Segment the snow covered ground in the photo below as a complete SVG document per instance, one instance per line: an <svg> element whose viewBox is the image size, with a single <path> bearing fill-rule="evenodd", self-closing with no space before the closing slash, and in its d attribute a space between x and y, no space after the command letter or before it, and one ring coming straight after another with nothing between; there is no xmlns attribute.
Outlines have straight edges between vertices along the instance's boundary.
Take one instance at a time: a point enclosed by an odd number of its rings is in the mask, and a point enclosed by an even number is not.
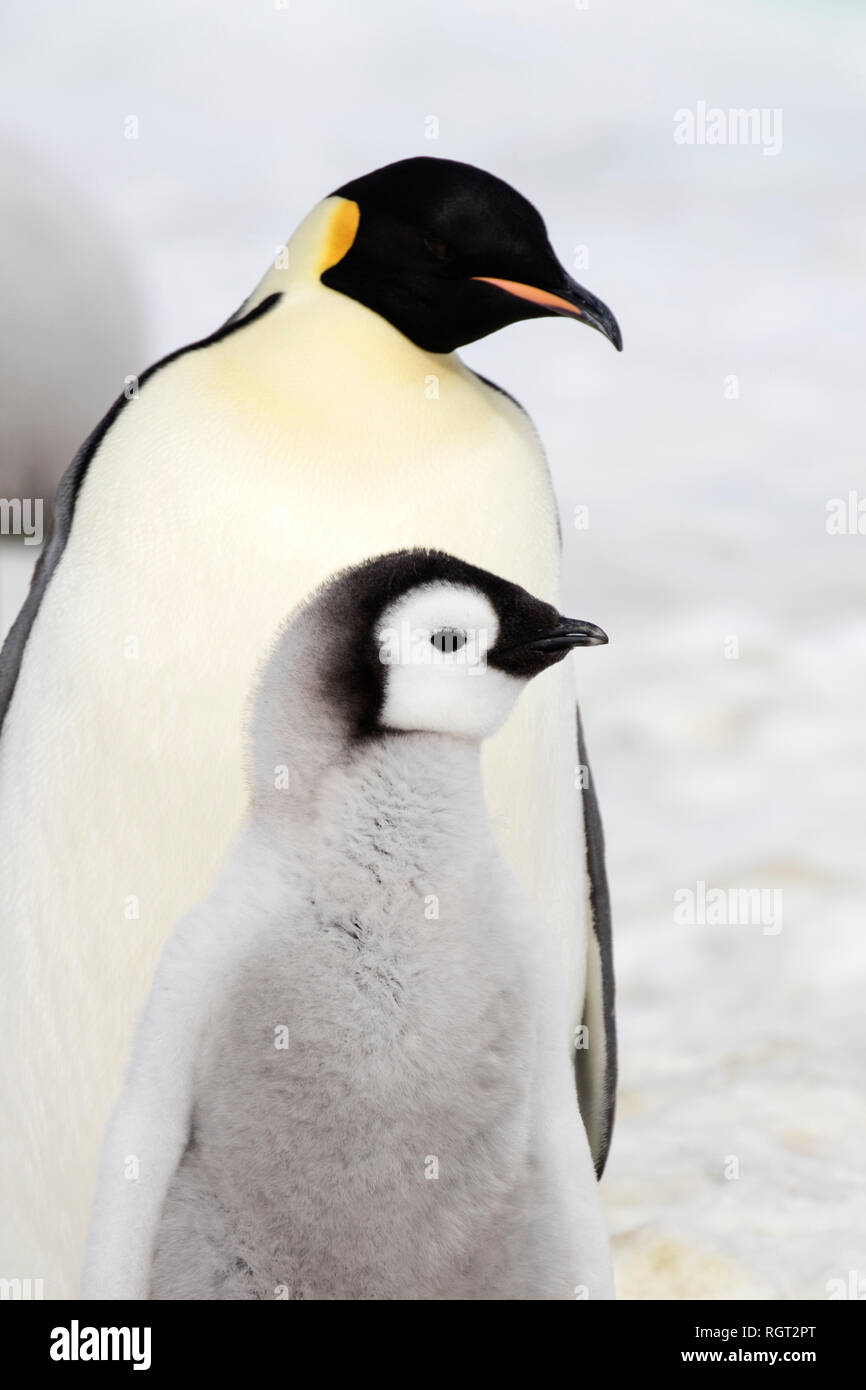
<svg viewBox="0 0 866 1390"><path fill-rule="evenodd" d="M616 925L622 1081L618 1129L603 1189L614 1236L620 1294L631 1298L819 1298L866 1277L866 1100L864 1096L866 657L866 534L827 534L827 502L866 490L859 422L866 300L864 99L866 16L855 4L610 0L445 0L434 7L348 0L119 4L90 0L45 12L9 0L4 88L19 131L65 166L93 202L109 210L150 320L144 361L118 364L112 395L129 371L216 326L242 300L287 232L317 198L351 176L408 153L471 160L509 179L542 209L561 257L620 317L625 353L568 322L523 324L466 351L468 360L527 404L548 447L565 521L566 606L608 629L612 645L580 659L584 716L606 820ZM782 110L782 147L674 143L675 112L707 107ZM774 918L746 925L679 922L674 902L710 889L763 889ZM3 623L15 615L26 562L0 547ZM58 208L57 257L77 233ZM588 526L574 526L575 507L588 508Z"/></svg>

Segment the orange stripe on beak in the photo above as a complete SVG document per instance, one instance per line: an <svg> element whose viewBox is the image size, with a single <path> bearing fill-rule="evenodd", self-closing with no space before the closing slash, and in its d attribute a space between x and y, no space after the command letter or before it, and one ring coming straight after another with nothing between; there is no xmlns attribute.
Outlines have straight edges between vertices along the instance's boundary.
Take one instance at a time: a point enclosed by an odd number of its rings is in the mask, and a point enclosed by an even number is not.
<svg viewBox="0 0 866 1390"><path fill-rule="evenodd" d="M568 300L549 292L518 282L486 276L471 277L498 287L509 293L560 313L564 313L579 317L583 316L582 310Z"/></svg>

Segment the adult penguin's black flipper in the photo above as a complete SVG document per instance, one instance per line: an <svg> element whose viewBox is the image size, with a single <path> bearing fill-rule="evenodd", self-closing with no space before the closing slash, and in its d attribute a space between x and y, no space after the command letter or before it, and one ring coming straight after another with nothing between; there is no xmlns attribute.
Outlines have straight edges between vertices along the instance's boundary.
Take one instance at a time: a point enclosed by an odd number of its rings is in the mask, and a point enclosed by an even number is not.
<svg viewBox="0 0 866 1390"><path fill-rule="evenodd" d="M575 1055L576 1078L580 1107L598 1177L602 1177L608 1154L614 1122L617 1076L617 1055L615 1009L615 995L610 898L606 873L604 837L599 805L589 764L579 707L577 713L578 756L582 772L582 791L588 896L587 978L584 1008L585 1046L578 1048Z"/></svg>
<svg viewBox="0 0 866 1390"><path fill-rule="evenodd" d="M44 593L62 555L70 530L76 497L86 464L85 445L61 480L55 501L51 532L35 567L28 595L0 650L0 730L14 692L24 651Z"/></svg>

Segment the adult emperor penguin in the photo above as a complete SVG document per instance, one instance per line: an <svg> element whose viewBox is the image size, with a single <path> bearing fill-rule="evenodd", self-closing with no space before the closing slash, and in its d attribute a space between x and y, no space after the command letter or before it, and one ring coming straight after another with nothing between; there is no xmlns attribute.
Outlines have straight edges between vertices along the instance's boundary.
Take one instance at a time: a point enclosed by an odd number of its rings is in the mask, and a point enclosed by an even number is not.
<svg viewBox="0 0 866 1390"><path fill-rule="evenodd" d="M125 392L84 445L59 486L54 529L0 661L0 885L3 1045L0 1049L0 1273L41 1277L47 1298L75 1292L102 1129L121 1082L123 1056L167 931L209 891L245 808L242 744L243 709L259 662L284 614L328 576L371 555L417 546L446 549L558 605L560 540L550 474L530 420L510 397L465 368L454 349L520 319L564 315L597 328L619 348L619 330L609 310L561 269L535 208L504 182L468 165L424 158L399 162L343 186L312 209L243 307L215 334L164 359ZM603 1164L612 1110L612 987L602 848L592 792L580 792L573 678L567 663L538 679L485 751L487 802L504 855L559 938L569 995L568 1050L582 1019L578 1090L597 1165Z"/></svg>
<svg viewBox="0 0 866 1390"><path fill-rule="evenodd" d="M417 550L379 557L334 579L290 621L267 664L253 707L250 812L214 891L169 936L133 1050L134 1060L104 1146L85 1267L83 1294L96 1299L522 1300L612 1297L610 1258L590 1150L577 1109L567 1048L565 994L555 942L495 845L482 788L480 744L500 727L527 683L573 649L608 640L594 624L565 618L518 587L442 553Z"/></svg>

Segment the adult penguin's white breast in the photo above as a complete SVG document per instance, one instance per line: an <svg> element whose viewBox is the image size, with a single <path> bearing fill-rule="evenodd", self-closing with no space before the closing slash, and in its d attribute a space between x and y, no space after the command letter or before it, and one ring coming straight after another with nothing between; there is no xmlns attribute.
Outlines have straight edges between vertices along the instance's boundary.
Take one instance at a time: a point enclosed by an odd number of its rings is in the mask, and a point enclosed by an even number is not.
<svg viewBox="0 0 866 1390"><path fill-rule="evenodd" d="M70 536L33 622L0 741L0 818L3 969L0 1006L8 1022L0 1055L0 1189L4 1194L2 1270L11 1276L43 1278L47 1298L75 1293L101 1132L120 1085L130 1035L163 941L176 919L209 892L245 806L243 717L253 679L280 623L309 590L342 566L403 546L439 546L558 603L559 540L547 465L528 418L509 398L482 383L454 357L423 353L373 312L318 283L318 269L345 216L343 199L327 199L291 240L288 270L273 268L242 312L244 316L277 293L279 301L210 345L184 352L155 372L116 417L91 461L77 497ZM585 983L583 828L575 775L574 695L568 662L537 679L488 751L486 777L490 807L504 852L562 939L572 1021L579 1022Z"/></svg>

